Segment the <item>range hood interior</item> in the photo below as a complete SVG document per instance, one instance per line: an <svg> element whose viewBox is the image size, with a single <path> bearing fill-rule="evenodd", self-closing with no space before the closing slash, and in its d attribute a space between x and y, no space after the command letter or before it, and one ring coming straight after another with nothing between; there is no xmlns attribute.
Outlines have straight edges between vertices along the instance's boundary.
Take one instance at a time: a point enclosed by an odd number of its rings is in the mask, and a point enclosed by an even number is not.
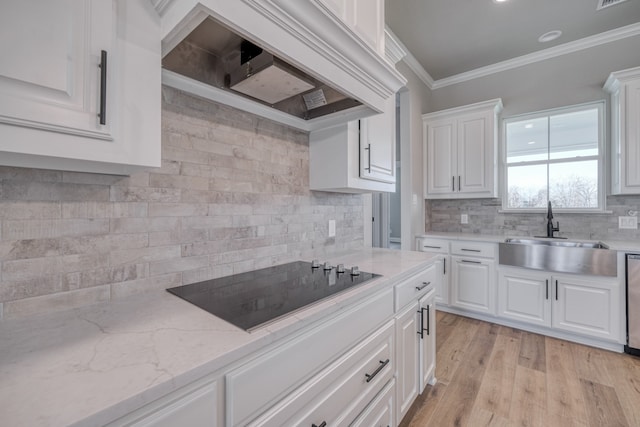
<svg viewBox="0 0 640 427"><path fill-rule="evenodd" d="M163 68L225 91L241 96L304 120L309 120L363 105L358 101L340 92L327 84L284 61L264 49L252 40L247 40L211 17L207 17L195 29L164 57L162 62Z"/></svg>

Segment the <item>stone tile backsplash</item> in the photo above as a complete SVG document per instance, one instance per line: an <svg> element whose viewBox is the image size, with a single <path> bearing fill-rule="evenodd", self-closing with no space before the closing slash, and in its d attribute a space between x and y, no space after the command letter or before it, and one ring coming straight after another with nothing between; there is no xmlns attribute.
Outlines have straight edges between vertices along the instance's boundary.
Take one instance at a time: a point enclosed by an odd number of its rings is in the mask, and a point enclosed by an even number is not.
<svg viewBox="0 0 640 427"><path fill-rule="evenodd" d="M425 231L472 233L521 236L529 236L546 235L546 213L501 213L501 199L467 199L465 200L427 200L425 204L426 214ZM640 238L640 230L618 230L618 216L627 216L629 210L638 211L640 207L640 196L608 196L606 202L606 209L613 213L591 214L554 213L554 223L560 221L560 236L577 239L600 240L631 240ZM460 224L460 214L468 214L468 224Z"/></svg>
<svg viewBox="0 0 640 427"><path fill-rule="evenodd" d="M137 173L129 177L20 168L0 167L0 312L7 318L70 308L125 296L150 289L161 289L264 267L296 259L308 259L341 250L360 248L363 244L363 200L361 195L310 192L308 175L309 153L307 134L231 108L199 99L170 88L163 88L162 139L162 167ZM329 219L337 220L337 237L327 238Z"/></svg>

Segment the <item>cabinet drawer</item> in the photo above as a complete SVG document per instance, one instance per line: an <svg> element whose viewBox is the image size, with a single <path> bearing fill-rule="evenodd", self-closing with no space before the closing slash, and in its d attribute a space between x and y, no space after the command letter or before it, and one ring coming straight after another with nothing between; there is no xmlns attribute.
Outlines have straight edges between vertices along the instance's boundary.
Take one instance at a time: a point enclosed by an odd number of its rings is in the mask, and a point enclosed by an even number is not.
<svg viewBox="0 0 640 427"><path fill-rule="evenodd" d="M251 361L226 375L226 411L227 425L242 425L274 404L350 348L375 328L393 315L392 289L380 293L342 314L336 316L331 320L279 346L275 349Z"/></svg>
<svg viewBox="0 0 640 427"><path fill-rule="evenodd" d="M417 250L425 252L448 253L449 249L450 241L445 239L425 238L418 238L417 241Z"/></svg>
<svg viewBox="0 0 640 427"><path fill-rule="evenodd" d="M252 426L320 425L324 422L331 426L347 426L357 417L392 378L395 370L393 330L394 322L390 321L372 336L362 342L323 371L250 424Z"/></svg>
<svg viewBox="0 0 640 427"><path fill-rule="evenodd" d="M394 420L395 416L394 412L395 406L394 400L395 394L395 379L392 379L375 399L351 425L351 427L361 427L382 426L382 427L394 425Z"/></svg>
<svg viewBox="0 0 640 427"><path fill-rule="evenodd" d="M396 312L411 302L425 294L434 287L438 279L438 269L436 269L436 264L433 264L420 273L395 286L394 290L395 294L395 310Z"/></svg>
<svg viewBox="0 0 640 427"><path fill-rule="evenodd" d="M454 255L491 258L496 258L497 244L494 243L480 242L460 241L451 242L451 254Z"/></svg>

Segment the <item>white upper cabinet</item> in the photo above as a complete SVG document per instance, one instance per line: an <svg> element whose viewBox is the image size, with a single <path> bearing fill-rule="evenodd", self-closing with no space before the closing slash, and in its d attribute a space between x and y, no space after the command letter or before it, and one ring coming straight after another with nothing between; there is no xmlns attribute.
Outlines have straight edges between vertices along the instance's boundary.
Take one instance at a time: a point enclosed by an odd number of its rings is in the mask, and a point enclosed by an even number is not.
<svg viewBox="0 0 640 427"><path fill-rule="evenodd" d="M114 26L111 2L97 1L75 2L71 1L53 2L41 2L33 0L3 2L0 17L0 28L3 36L0 40L0 49L3 53L3 59L0 63L0 89L2 93L0 104L1 122L38 129L49 130L75 135L88 135L97 139L112 139L110 121L102 125L98 116L100 109L100 72L101 50L113 54ZM106 87L111 86L111 75L107 74Z"/></svg>
<svg viewBox="0 0 640 427"><path fill-rule="evenodd" d="M360 167L360 178L390 183L395 183L396 179L395 169L395 154L396 150L395 131L395 96L387 99L385 112L359 121Z"/></svg>
<svg viewBox="0 0 640 427"><path fill-rule="evenodd" d="M611 95L612 161L612 194L640 194L640 67L634 68L612 73L609 77L604 87Z"/></svg>
<svg viewBox="0 0 640 427"><path fill-rule="evenodd" d="M4 52L0 65L0 164L5 165L120 174L127 174L141 167L160 166L160 32L158 14L143 1L105 0L44 2L32 0L15 0L0 3L0 51Z"/></svg>
<svg viewBox="0 0 640 427"><path fill-rule="evenodd" d="M384 0L318 0L337 17L341 19L345 24L355 32L357 36L378 52L380 55L384 55L384 9L385 5Z"/></svg>
<svg viewBox="0 0 640 427"><path fill-rule="evenodd" d="M498 116L503 107L500 98L480 103L423 115L425 182L425 199L466 198L484 198L497 197L497 136Z"/></svg>
<svg viewBox="0 0 640 427"><path fill-rule="evenodd" d="M385 113L334 127L310 132L310 190L333 191L349 193L378 192L395 192L395 96L386 101L387 107Z"/></svg>

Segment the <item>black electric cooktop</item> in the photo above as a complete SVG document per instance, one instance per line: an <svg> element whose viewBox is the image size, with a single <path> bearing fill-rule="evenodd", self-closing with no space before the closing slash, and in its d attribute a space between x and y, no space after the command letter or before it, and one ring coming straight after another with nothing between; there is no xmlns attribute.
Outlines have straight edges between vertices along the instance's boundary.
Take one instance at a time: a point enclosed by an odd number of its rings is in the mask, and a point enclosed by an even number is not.
<svg viewBox="0 0 640 427"><path fill-rule="evenodd" d="M245 330L250 330L310 304L380 276L379 275L360 271L359 275L352 275L349 270L339 274L334 266L331 270L325 270L322 265L312 269L312 263L299 261L286 264L167 289L167 291Z"/></svg>

